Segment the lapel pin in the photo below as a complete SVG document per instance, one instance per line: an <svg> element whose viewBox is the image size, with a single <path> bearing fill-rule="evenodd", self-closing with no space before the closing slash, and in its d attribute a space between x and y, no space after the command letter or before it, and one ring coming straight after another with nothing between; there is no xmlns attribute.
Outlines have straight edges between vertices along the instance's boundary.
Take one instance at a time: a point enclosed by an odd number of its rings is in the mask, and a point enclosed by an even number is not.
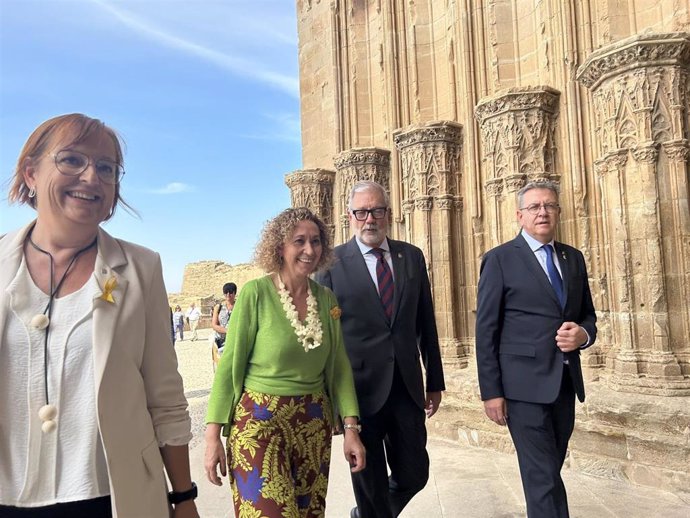
<svg viewBox="0 0 690 518"><path fill-rule="evenodd" d="M111 303L115 303L113 296L113 292L117 286L117 282L115 277L111 277L111 278L107 280L103 289L103 292L99 298L106 301Z"/></svg>
<svg viewBox="0 0 690 518"><path fill-rule="evenodd" d="M397 256L398 254L398 258L402 259L402 253L398 253Z"/></svg>

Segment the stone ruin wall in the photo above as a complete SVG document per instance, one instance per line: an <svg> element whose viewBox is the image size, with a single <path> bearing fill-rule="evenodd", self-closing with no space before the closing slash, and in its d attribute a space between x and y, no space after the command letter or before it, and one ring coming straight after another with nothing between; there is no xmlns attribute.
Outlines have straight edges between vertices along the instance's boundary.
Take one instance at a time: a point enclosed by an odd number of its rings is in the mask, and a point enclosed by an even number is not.
<svg viewBox="0 0 690 518"><path fill-rule="evenodd" d="M222 299L222 286L228 282L234 282L238 287L238 294L245 282L263 275L262 270L250 263L234 265L215 260L191 263L186 265L183 276L182 291L178 293L168 293L169 304L174 308L178 303L185 313L193 301L202 310L202 316L199 326L201 328L210 327L210 319L213 305Z"/></svg>
<svg viewBox="0 0 690 518"><path fill-rule="evenodd" d="M511 450L510 436L485 418L477 387L474 351L476 289L482 253L517 234L515 192L529 180L550 179L560 183L563 210L558 239L584 250L600 327L597 343L583 353L588 401L580 405L568 465L587 472L680 491L690 488L690 167L690 0L362 0L297 0L298 19L303 159L304 169L285 176L294 205L307 205L321 214L339 243L349 238L345 200L350 186L360 179L375 179L389 188L393 213L392 236L412 242L426 253L448 383L440 413L430 423L430 432L468 445Z"/></svg>

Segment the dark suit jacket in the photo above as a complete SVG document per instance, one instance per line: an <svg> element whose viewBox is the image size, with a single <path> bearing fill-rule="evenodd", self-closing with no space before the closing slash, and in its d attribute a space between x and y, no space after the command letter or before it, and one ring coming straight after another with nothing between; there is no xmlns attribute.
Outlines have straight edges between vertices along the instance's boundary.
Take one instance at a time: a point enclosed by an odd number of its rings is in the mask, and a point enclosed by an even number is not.
<svg viewBox="0 0 690 518"><path fill-rule="evenodd" d="M596 316L587 279L587 273L583 255L575 248L556 242L555 248L563 276L566 304L563 310L547 276L524 238L519 234L515 239L487 252L482 261L478 292L476 331L476 350L481 398L485 400L498 397L543 404L552 403L558 396L562 379L564 354L557 348L555 341L556 332L564 321L572 321L583 327L590 336L589 346L596 340ZM575 390L580 401L585 398L580 361L580 350L566 353Z"/></svg>
<svg viewBox="0 0 690 518"><path fill-rule="evenodd" d="M392 259L395 284L392 322L387 321L378 293L357 243L354 238L348 242L335 248L336 262L331 269L317 276L317 281L333 290L342 309L341 319L346 348L352 365L357 393L362 416L372 415L379 411L386 401L390 392L396 362L410 395L420 408L425 408L425 394L420 359L426 369L426 391L432 392L445 390L443 373L432 299L424 257L420 249L408 243L388 239Z"/></svg>

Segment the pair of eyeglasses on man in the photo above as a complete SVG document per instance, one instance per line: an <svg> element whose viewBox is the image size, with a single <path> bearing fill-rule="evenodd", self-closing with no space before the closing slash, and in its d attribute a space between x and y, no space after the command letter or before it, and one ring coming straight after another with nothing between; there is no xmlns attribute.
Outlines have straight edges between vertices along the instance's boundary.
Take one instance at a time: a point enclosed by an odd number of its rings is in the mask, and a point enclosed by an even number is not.
<svg viewBox="0 0 690 518"><path fill-rule="evenodd" d="M370 213L374 219L380 219L384 218L388 210L388 207L377 207L372 209L352 209L350 211L356 220L361 221L366 221Z"/></svg>
<svg viewBox="0 0 690 518"><path fill-rule="evenodd" d="M103 158L94 161L87 155L78 151L70 150L62 150L52 155L55 160L55 165L60 173L67 176L77 176L83 173L88 167L90 163L93 163L96 172L101 181L108 184L114 185L120 182L125 172L121 165L109 159Z"/></svg>
<svg viewBox="0 0 690 518"><path fill-rule="evenodd" d="M533 215L538 214L543 207L546 212L550 214L557 212L560 208L560 204L550 203L546 203L542 204L532 204L526 207L519 208L520 211L525 210L529 213Z"/></svg>

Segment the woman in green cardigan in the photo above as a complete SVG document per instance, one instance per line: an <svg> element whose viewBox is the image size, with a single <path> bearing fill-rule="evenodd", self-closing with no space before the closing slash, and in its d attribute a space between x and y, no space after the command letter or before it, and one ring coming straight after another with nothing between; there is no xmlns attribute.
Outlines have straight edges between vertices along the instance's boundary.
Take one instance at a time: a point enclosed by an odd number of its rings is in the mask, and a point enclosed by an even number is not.
<svg viewBox="0 0 690 518"><path fill-rule="evenodd" d="M305 207L284 211L267 223L255 252L255 262L270 274L246 283L241 291L229 322L225 348L215 376L207 414L205 470L212 484L221 485L218 468L224 477L229 468L236 516L259 516L271 518L315 518L324 516L330 458L332 426L342 418L344 431L344 453L353 473L365 468L365 451L359 437L358 408L351 368L344 346L339 318L340 312L334 293L308 278L316 270L328 267L333 259L328 230L323 222ZM227 439L227 456L221 440L221 428Z"/></svg>

